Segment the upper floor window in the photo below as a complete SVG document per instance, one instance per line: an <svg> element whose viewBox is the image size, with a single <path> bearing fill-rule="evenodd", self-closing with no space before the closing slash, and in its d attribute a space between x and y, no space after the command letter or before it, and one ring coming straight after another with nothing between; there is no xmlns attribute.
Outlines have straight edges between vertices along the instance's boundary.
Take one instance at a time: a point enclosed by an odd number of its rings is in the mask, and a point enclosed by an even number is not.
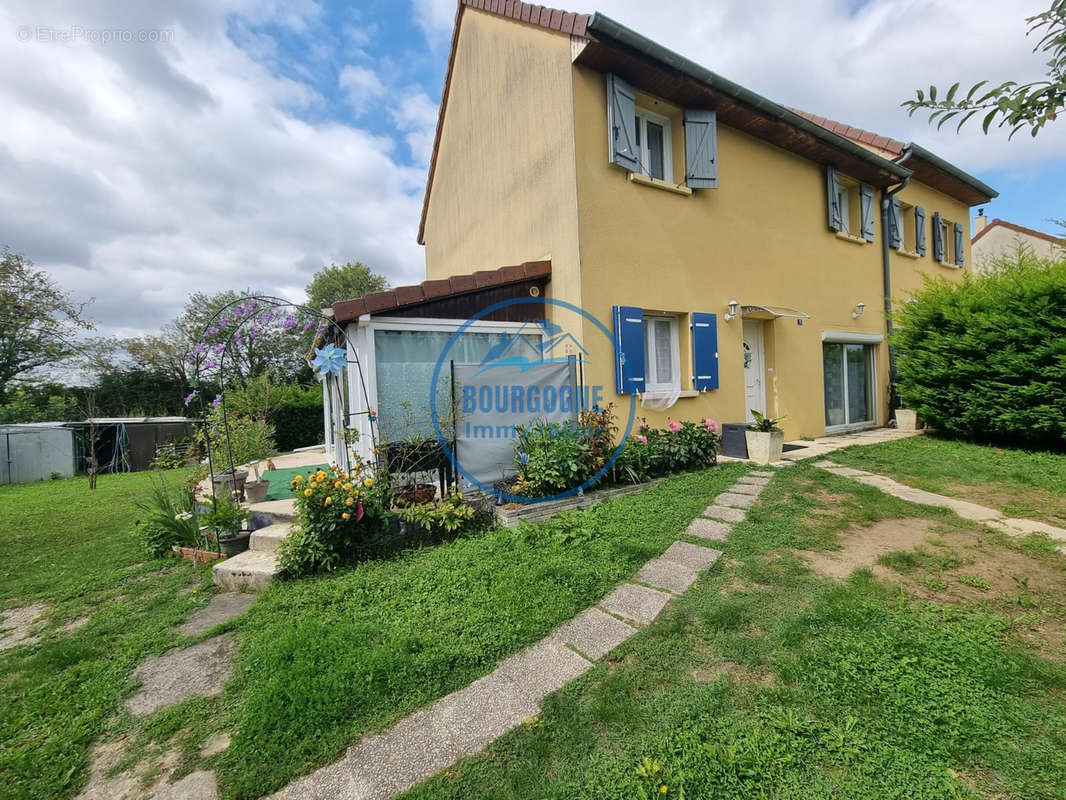
<svg viewBox="0 0 1066 800"><path fill-rule="evenodd" d="M848 179L840 177L836 188L838 205L840 210L840 231L847 234L858 233L860 223L857 217L860 203L858 197L859 185Z"/></svg>
<svg viewBox="0 0 1066 800"><path fill-rule="evenodd" d="M636 144L639 161L639 171L647 176L666 181L673 181L672 168L671 135L670 120L666 117L647 110L638 106L635 110L635 120Z"/></svg>

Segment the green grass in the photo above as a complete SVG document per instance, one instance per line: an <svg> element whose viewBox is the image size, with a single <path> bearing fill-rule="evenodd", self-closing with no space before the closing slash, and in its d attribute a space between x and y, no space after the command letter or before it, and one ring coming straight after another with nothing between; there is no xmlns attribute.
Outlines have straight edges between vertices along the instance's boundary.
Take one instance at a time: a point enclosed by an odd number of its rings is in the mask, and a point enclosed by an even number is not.
<svg viewBox="0 0 1066 800"><path fill-rule="evenodd" d="M975 502L999 508L1011 516L1041 520L1066 528L1066 454L1009 449L938 438L927 435L867 446L852 447L830 454L829 459L838 463L889 475L904 483L929 491L970 499Z"/></svg>
<svg viewBox="0 0 1066 800"><path fill-rule="evenodd" d="M925 517L945 529L976 530L973 525L936 509L911 505L856 483L800 466L781 471L766 491L764 499L723 545L726 556L660 618L546 703L542 717L492 745L485 755L467 759L405 795L420 800L458 798L599 800L603 798L890 798L1063 797L1066 780L1066 668L1025 651L1008 633L1008 620L972 606L940 607L912 600L860 569L845 585L818 579L798 559L792 548L833 548L840 530L890 517ZM843 502L814 498L811 487L818 487Z"/></svg>
<svg viewBox="0 0 1066 800"><path fill-rule="evenodd" d="M149 473L100 477L97 491L90 492L85 478L0 488L0 601L6 609L40 601L51 608L41 643L0 652L0 780L5 798L57 798L73 796L84 779L90 745L99 735L113 735L128 723L121 716L121 701L132 688L130 674L142 659L166 649L181 639L168 629L205 601L204 593L177 598L177 590L204 580L205 569L172 560L146 561L136 537L127 532L137 513L133 502L149 490ZM87 625L69 634L55 630L66 622L89 616ZM175 481L185 473L168 473Z"/></svg>
<svg viewBox="0 0 1066 800"><path fill-rule="evenodd" d="M0 597L7 608L41 600L55 609L43 642L0 654L0 781L6 798L70 798L83 786L91 744L127 734L127 764L176 748L180 754L179 775L198 768L216 768L225 798L256 798L339 756L350 743L490 671L499 660L546 635L552 628L589 606L671 543L698 512L747 468L729 464L716 470L674 477L648 490L524 529L480 531L440 544L365 563L332 577L275 583L242 618L222 627L237 633L239 645L235 674L222 697L193 699L135 722L122 708L122 699L133 689L132 670L147 657L188 641L169 630L207 600L208 592L178 598L176 589L209 581L207 568L169 559L146 562L135 537L126 532L136 516L134 501L150 489L149 474L104 477L93 495L83 479L0 489L0 550L4 563ZM230 748L207 763L197 755L206 738L223 729L233 735ZM70 635L53 630L62 622L85 615L91 618L87 626Z"/></svg>

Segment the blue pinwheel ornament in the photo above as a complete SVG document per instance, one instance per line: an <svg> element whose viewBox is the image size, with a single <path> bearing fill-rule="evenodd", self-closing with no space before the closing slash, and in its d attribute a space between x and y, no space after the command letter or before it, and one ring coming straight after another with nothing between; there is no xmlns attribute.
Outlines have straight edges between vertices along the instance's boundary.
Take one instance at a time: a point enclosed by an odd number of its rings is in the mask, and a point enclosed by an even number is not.
<svg viewBox="0 0 1066 800"><path fill-rule="evenodd" d="M315 348L315 357L311 362L311 366L315 371L319 380L323 380L330 375L339 375L346 364L346 353L344 349L328 343L324 348Z"/></svg>

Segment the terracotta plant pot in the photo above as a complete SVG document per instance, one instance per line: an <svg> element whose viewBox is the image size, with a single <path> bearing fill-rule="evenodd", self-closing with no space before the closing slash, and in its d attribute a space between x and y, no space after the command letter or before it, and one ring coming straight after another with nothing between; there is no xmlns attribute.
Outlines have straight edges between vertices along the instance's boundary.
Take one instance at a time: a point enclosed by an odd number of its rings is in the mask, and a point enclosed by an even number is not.
<svg viewBox="0 0 1066 800"><path fill-rule="evenodd" d="M180 557L195 563L207 563L219 560L225 557L214 551L202 550L197 548L174 545L171 550Z"/></svg>
<svg viewBox="0 0 1066 800"><path fill-rule="evenodd" d="M436 498L437 487L433 484L418 484L398 488L394 492L394 496L408 504L422 504L431 502Z"/></svg>
<svg viewBox="0 0 1066 800"><path fill-rule="evenodd" d="M250 504L259 503L265 501L269 490L269 482L265 480L251 482L244 483L244 493L246 501Z"/></svg>
<svg viewBox="0 0 1066 800"><path fill-rule="evenodd" d="M781 460L783 449L783 431L774 431L768 432L747 430L745 435L749 460L761 465L769 464Z"/></svg>

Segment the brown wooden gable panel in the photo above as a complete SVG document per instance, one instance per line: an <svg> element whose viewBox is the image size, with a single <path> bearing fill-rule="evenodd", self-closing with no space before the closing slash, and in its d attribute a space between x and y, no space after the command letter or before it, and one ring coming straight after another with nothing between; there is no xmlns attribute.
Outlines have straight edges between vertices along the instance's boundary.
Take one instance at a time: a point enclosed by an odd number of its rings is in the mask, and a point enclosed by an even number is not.
<svg viewBox="0 0 1066 800"><path fill-rule="evenodd" d="M418 304L383 312L373 316L467 320L485 308L504 301L530 297L530 289L536 287L542 297L547 280L538 279L483 289L459 295L452 295ZM479 318L483 320L521 322L544 317L545 309L542 301L510 305Z"/></svg>

